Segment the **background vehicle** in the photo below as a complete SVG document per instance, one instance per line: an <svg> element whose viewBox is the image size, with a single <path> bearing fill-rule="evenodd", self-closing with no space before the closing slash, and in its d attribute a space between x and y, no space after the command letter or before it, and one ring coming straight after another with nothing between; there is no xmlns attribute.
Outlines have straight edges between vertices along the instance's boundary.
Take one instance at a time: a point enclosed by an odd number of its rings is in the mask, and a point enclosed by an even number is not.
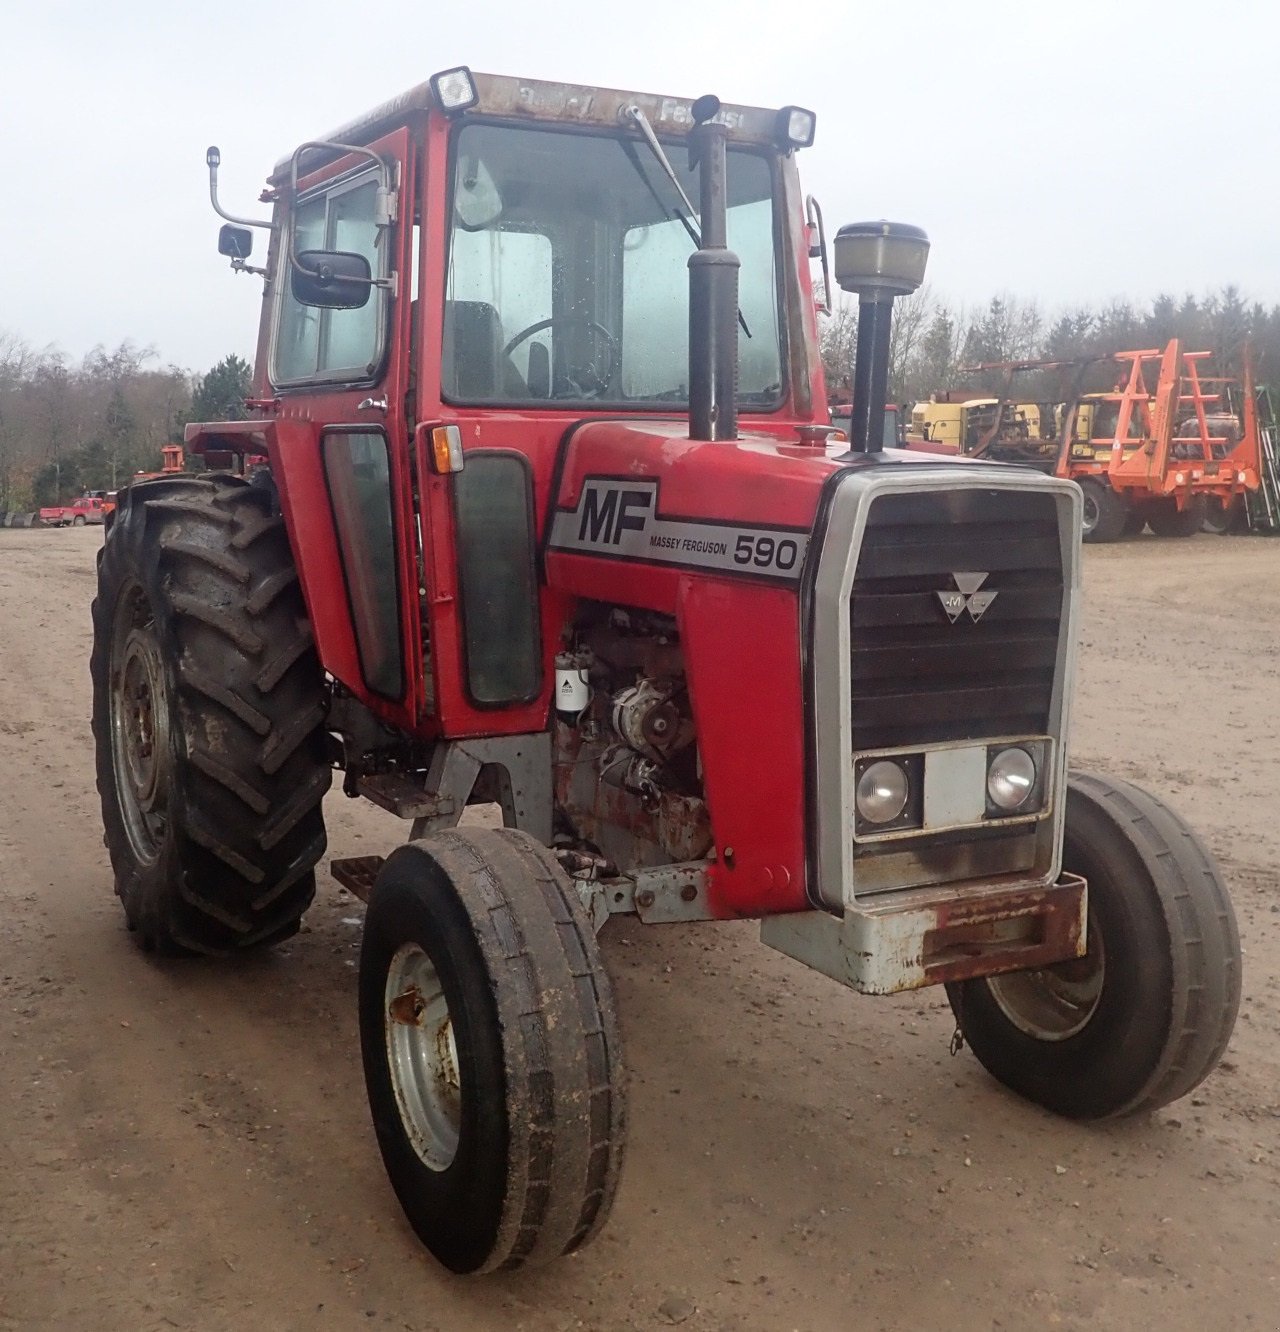
<svg viewBox="0 0 1280 1332"><path fill-rule="evenodd" d="M905 441L904 413L897 403L887 403L884 408L882 439L883 448L890 449L902 447ZM830 408L830 419L833 426L844 433L846 438L850 435L852 418L852 403L833 403Z"/></svg>
<svg viewBox="0 0 1280 1332"><path fill-rule="evenodd" d="M83 526L87 524L100 524L104 522L105 493L101 491L89 491L67 504L43 507L39 511L39 519L42 524L49 526Z"/></svg>
<svg viewBox="0 0 1280 1332"><path fill-rule="evenodd" d="M919 450L1022 463L1079 482L1084 496L1083 540L1104 543L1148 526L1159 536L1188 537L1201 529L1210 513L1225 514L1261 485L1262 459L1251 368L1247 357L1241 390L1242 417L1223 411L1223 387L1235 381L1204 378L1200 372L1209 352L1184 352L1175 339L1162 350L1140 350L1070 362L1028 361L983 364L966 368L969 373L1004 372L1008 391L1000 397L966 397L966 390L951 390L915 407L908 445ZM1074 381L1059 404L1014 402L1011 386L1015 375L1039 371L1069 372ZM1084 393L1079 390L1088 371L1114 363L1120 371L1113 391Z"/></svg>
<svg viewBox="0 0 1280 1332"><path fill-rule="evenodd" d="M321 802L336 766L345 788L411 823L411 840L388 856L334 861L337 879L368 902L358 988L366 1088L383 1161L408 1219L439 1260L460 1273L544 1262L586 1243L602 1226L619 1181L626 1112L618 1020L595 932L615 912L653 924L760 917L764 942L867 994L946 983L961 1034L996 1077L1037 1102L1081 1119L1131 1113L1181 1096L1212 1070L1230 1034L1239 994L1239 946L1229 902L1211 859L1171 809L1127 784L1067 771L1065 752L1079 579L1079 489L1034 471L882 449L881 422L892 299L922 281L927 238L887 222L842 227L833 244L840 285L859 294L860 437L832 447L795 153L813 140L812 114L448 71L279 163L268 184L271 221L228 219L219 248L245 269L252 225L270 232L252 418L189 426L187 445L206 459L265 454L269 473L148 479L126 491L100 562L93 663L98 782L118 895L144 945L166 953L233 953L290 937L310 901L325 839ZM457 827L470 803L497 803L502 830ZM696 213L680 184L693 166L700 189Z"/></svg>

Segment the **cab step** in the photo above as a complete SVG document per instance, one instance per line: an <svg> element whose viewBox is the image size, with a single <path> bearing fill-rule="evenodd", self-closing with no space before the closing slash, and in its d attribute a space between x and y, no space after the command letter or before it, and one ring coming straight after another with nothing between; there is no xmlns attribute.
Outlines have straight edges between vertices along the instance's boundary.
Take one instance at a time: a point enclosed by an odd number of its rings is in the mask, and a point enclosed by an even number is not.
<svg viewBox="0 0 1280 1332"><path fill-rule="evenodd" d="M368 902L376 879L385 861L384 857L377 855L331 860L330 870L333 877L337 882L362 901Z"/></svg>
<svg viewBox="0 0 1280 1332"><path fill-rule="evenodd" d="M355 785L359 794L400 818L410 820L438 817L455 813L457 807L454 799L425 790L421 782L404 773L384 773L362 776Z"/></svg>

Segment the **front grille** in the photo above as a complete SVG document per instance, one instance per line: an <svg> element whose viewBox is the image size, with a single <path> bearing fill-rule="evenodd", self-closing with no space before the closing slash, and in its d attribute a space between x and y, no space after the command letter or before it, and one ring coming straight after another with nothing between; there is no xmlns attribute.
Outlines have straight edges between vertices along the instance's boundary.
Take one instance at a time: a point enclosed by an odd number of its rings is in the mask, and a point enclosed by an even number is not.
<svg viewBox="0 0 1280 1332"><path fill-rule="evenodd" d="M954 489L946 492L883 494L872 501L850 600L853 749L864 750L1049 732L1063 603L1063 569L1055 496L1024 491ZM957 591L953 573L986 573L980 590L998 594L975 623L967 609L952 624L937 593Z"/></svg>

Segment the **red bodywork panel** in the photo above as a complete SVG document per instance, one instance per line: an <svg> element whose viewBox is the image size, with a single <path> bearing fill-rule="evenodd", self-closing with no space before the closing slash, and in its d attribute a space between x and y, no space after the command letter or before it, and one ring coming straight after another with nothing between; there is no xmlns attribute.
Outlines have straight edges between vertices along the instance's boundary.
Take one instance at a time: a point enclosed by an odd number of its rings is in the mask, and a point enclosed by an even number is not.
<svg viewBox="0 0 1280 1332"><path fill-rule="evenodd" d="M750 916L805 908L805 729L798 577L783 584L750 575L718 574L548 548L545 573L550 586L571 595L674 614L680 631L716 850L709 886L711 910L721 916ZM651 479L659 483L653 515L810 532L824 482L838 466L823 450L773 442L766 437L714 443L688 440L685 424L599 422L578 428L570 439L556 508L575 511L587 477Z"/></svg>

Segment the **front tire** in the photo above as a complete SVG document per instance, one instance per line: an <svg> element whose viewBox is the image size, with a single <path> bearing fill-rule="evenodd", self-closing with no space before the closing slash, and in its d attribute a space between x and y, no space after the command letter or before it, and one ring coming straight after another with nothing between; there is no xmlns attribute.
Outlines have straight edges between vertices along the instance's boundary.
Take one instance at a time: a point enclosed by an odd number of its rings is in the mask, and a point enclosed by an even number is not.
<svg viewBox="0 0 1280 1332"><path fill-rule="evenodd" d="M1092 1120L1150 1111L1187 1094L1214 1070L1231 1036L1241 995L1241 950L1234 912L1214 861L1196 835L1167 805L1129 783L1078 772L1069 778L1063 868L1088 880L1088 951L1083 958L1040 969L948 985L948 995L959 1027L979 1060L997 1080L1036 1103L1070 1118Z"/></svg>
<svg viewBox="0 0 1280 1332"><path fill-rule="evenodd" d="M91 665L97 776L108 851L128 924L146 947L167 954L225 954L274 943L293 935L314 895L314 866L326 848L321 802L331 780L325 749L323 683L286 535L267 495L231 477L146 482L129 488L100 553Z"/></svg>
<svg viewBox="0 0 1280 1332"><path fill-rule="evenodd" d="M365 924L359 975L360 1031L367 1092L377 1138L389 1179L414 1230L439 1261L458 1274L544 1264L583 1245L600 1230L617 1188L624 1138L624 1101L619 1034L611 987L578 895L545 847L517 831L472 829L440 833L402 847L389 856L373 888Z"/></svg>
<svg viewBox="0 0 1280 1332"><path fill-rule="evenodd" d="M82 527L86 525L86 520L84 516L78 514L73 517L72 524L75 527Z"/></svg>

